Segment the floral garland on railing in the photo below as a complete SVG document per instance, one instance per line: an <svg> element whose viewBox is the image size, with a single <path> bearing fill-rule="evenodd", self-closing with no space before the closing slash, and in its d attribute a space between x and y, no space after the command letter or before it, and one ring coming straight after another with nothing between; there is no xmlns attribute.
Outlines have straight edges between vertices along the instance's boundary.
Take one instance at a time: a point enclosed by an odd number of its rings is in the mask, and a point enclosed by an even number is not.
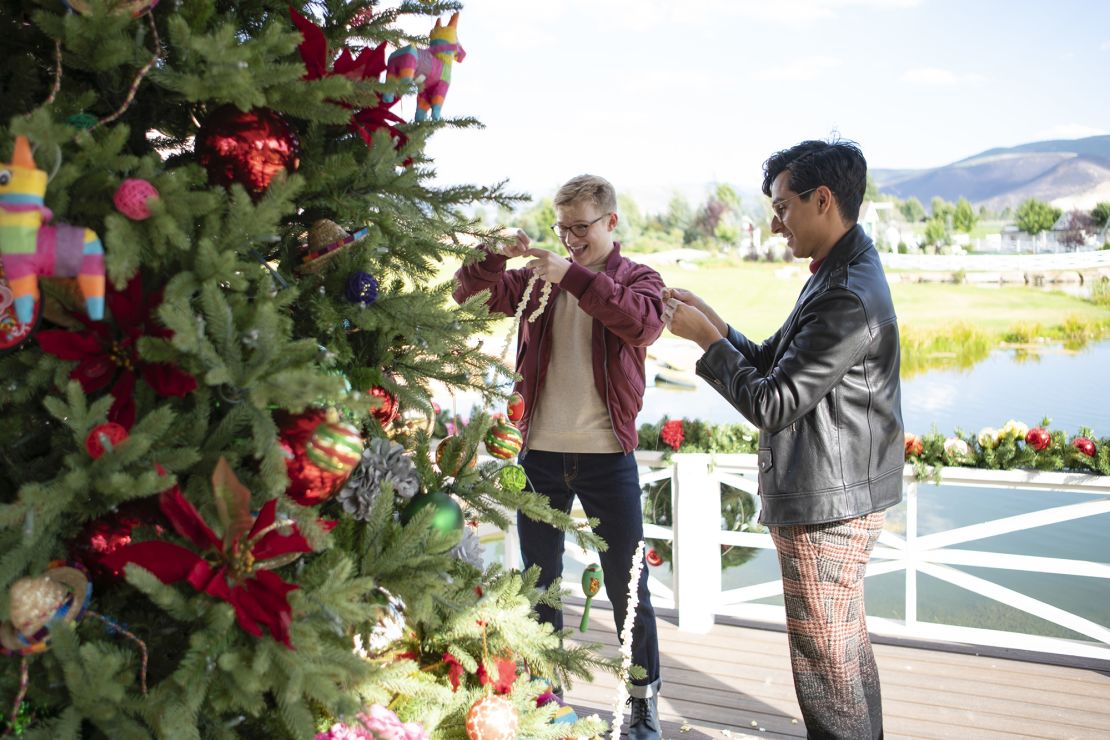
<svg viewBox="0 0 1110 740"><path fill-rule="evenodd" d="M923 435L905 432L906 461L913 465L917 478L939 481L940 471L945 466L998 470L1025 469L1110 475L1110 437L1097 438L1089 428L1081 427L1077 434L1069 436L1063 431L1050 429L1050 420L1045 418L1039 426L1031 428L1021 422L1010 420L999 429L986 427L973 436L959 430L948 436L935 432ZM656 424L644 424L639 429L639 450L663 451L665 460L675 453L755 453L758 447L758 430L744 424L713 424L699 420L671 419L665 417Z"/></svg>

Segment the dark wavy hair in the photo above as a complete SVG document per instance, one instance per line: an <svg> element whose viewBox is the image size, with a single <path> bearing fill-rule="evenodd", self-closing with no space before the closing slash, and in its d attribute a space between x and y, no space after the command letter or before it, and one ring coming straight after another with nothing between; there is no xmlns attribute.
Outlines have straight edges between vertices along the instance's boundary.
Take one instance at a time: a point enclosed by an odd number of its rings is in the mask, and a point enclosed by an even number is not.
<svg viewBox="0 0 1110 740"><path fill-rule="evenodd" d="M825 184L836 197L841 216L847 223L854 224L857 220L866 189L867 167L866 161L857 143L847 140L826 141L808 140L774 154L764 162L762 192L770 198L772 182L784 171L789 171L789 189L799 194ZM802 199L807 200L811 195L803 195Z"/></svg>

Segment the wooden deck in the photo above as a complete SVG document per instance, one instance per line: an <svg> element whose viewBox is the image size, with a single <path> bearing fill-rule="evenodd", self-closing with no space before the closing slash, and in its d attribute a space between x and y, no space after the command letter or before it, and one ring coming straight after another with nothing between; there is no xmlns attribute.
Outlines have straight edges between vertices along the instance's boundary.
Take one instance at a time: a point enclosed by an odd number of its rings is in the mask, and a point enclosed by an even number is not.
<svg viewBox="0 0 1110 740"><path fill-rule="evenodd" d="M874 644L881 676L886 737L893 738L1110 738L1110 665L1071 660L1076 665L1068 666L893 644ZM662 612L658 618L663 682L660 710L664 738L805 738L805 732L793 690L785 632L718 624L705 636L679 632L673 615ZM596 714L610 720L616 684L612 675L598 675L592 684L579 683L566 690L566 700L582 715ZM581 641L601 643L607 655L618 653L611 611L601 605L592 606L590 628ZM577 624L582 607L573 603L567 606L567 624Z"/></svg>

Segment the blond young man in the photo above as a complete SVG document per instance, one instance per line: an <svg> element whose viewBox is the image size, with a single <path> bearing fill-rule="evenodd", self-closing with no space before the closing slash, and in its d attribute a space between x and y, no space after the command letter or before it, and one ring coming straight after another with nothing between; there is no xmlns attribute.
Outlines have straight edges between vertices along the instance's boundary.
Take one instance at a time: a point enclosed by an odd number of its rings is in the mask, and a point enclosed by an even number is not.
<svg viewBox="0 0 1110 740"><path fill-rule="evenodd" d="M515 367L521 378L514 389L525 397L525 415L519 424L526 441L520 458L534 490L548 496L552 507L569 513L577 495L587 516L599 519L597 531L609 548L599 556L618 634L625 618L632 558L643 535L640 485L633 453L637 445L636 419L644 398L646 349L663 331L662 279L653 269L624 258L613 234L619 220L613 186L600 176L580 175L563 184L554 200L558 223L551 225L569 257L533 246L527 235L518 230L515 241L498 251L483 245L484 259L457 271L454 297L458 302L487 289L489 309L513 316L532 274L552 285L546 309L534 323L520 322ZM638 598L632 641L633 662L647 670L647 679L629 687L631 712L630 739L660 738L657 702L660 680L655 616L647 586L647 572L644 568L637 589ZM558 529L517 514L524 564L541 568L540 586L548 586L563 574L564 535ZM538 615L557 630L563 629L562 611L540 605ZM539 286L531 294L523 315L528 316L539 306ZM505 263L520 256L530 258L523 267L508 270Z"/></svg>

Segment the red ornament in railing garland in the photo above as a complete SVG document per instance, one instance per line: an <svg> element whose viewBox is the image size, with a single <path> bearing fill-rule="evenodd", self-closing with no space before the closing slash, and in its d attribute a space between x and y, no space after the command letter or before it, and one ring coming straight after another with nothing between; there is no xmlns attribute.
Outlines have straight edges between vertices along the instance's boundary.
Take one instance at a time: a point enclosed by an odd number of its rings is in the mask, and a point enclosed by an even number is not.
<svg viewBox="0 0 1110 740"><path fill-rule="evenodd" d="M492 456L499 459L509 459L515 457L523 447L523 436L519 429L506 419L501 418L496 420L486 433L484 442L488 453Z"/></svg>
<svg viewBox="0 0 1110 740"><path fill-rule="evenodd" d="M1042 427L1032 427L1027 433L1024 441L1036 451L1043 451L1049 447L1052 440L1051 435L1047 430Z"/></svg>
<svg viewBox="0 0 1110 740"><path fill-rule="evenodd" d="M1092 440L1086 437L1079 436L1073 440L1073 446L1080 452L1089 457L1093 458L1096 454L1096 446Z"/></svg>

